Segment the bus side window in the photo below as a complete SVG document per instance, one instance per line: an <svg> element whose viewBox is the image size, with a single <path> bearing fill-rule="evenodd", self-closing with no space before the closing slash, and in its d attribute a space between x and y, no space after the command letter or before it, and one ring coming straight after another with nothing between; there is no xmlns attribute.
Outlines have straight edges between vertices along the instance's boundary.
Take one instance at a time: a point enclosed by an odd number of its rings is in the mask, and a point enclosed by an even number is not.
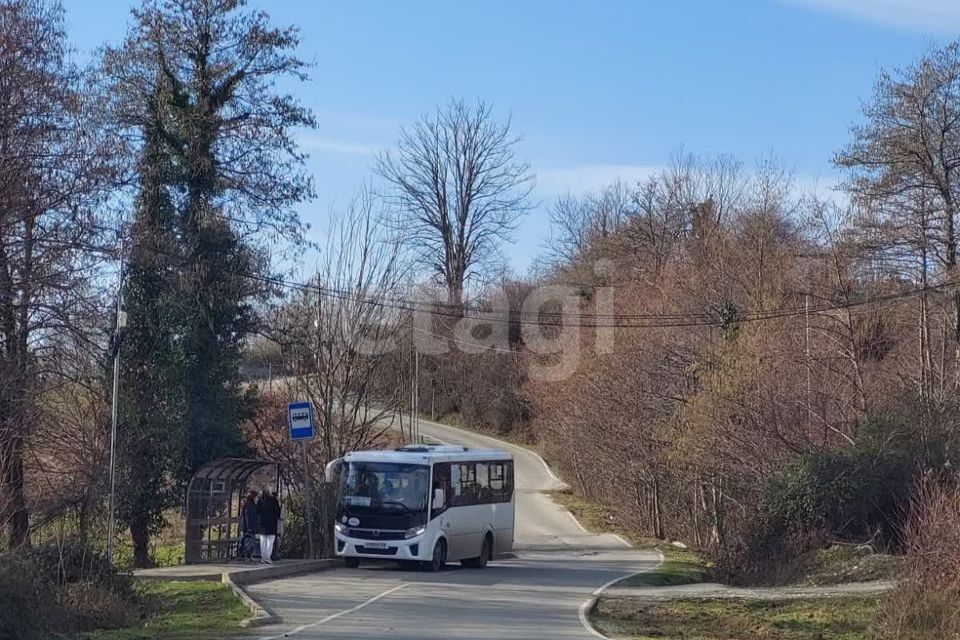
<svg viewBox="0 0 960 640"><path fill-rule="evenodd" d="M451 506L466 506L478 504L478 491L475 464L471 463L462 463L455 465L454 469L459 468L460 491Z"/></svg>
<svg viewBox="0 0 960 640"><path fill-rule="evenodd" d="M450 463L436 463L433 468L433 474L432 489L443 489L445 496L445 503L443 507L439 508L433 508L431 514L432 519L443 513L449 506L453 497L453 493L451 484L451 467ZM433 492L431 492L431 500L432 498Z"/></svg>
<svg viewBox="0 0 960 640"><path fill-rule="evenodd" d="M505 490L505 485L504 462L491 462L489 468L489 480L491 497L491 501L496 503L506 501Z"/></svg>
<svg viewBox="0 0 960 640"><path fill-rule="evenodd" d="M476 474L476 504L488 504L492 502L489 479L489 471L490 463L486 462L475 462Z"/></svg>
<svg viewBox="0 0 960 640"><path fill-rule="evenodd" d="M504 463L505 469L505 476L504 499L505 502L509 502L513 499L514 487L514 462L510 460Z"/></svg>

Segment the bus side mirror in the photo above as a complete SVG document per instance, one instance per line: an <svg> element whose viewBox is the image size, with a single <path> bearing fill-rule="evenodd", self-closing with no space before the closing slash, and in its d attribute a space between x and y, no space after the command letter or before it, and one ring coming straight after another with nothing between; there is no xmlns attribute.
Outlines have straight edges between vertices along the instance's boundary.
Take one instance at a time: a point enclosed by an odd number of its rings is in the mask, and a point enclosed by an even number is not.
<svg viewBox="0 0 960 640"><path fill-rule="evenodd" d="M338 476L343 463L343 458L336 458L328 463L325 468L325 481L328 483L336 482Z"/></svg>
<svg viewBox="0 0 960 640"><path fill-rule="evenodd" d="M434 490L433 505L433 509L440 509L444 508L445 504L445 493L443 489L438 488Z"/></svg>

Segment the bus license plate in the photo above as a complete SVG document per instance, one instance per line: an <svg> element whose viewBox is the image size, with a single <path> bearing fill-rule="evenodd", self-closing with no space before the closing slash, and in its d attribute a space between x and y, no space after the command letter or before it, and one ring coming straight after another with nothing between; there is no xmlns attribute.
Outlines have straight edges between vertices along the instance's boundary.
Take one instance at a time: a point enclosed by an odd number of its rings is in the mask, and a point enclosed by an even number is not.
<svg viewBox="0 0 960 640"><path fill-rule="evenodd" d="M382 542L375 542L371 541L366 543L365 541L364 546L371 548L378 549L386 549L387 547L386 543Z"/></svg>

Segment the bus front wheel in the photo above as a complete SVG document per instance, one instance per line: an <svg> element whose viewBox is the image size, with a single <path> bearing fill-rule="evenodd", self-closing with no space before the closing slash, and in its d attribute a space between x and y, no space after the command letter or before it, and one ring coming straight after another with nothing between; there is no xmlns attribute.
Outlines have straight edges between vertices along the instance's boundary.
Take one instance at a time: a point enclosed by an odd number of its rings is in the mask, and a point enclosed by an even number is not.
<svg viewBox="0 0 960 640"><path fill-rule="evenodd" d="M427 571L434 572L440 571L445 566L447 558L447 548L446 541L442 538L436 542L433 552L431 560L424 563L424 567Z"/></svg>
<svg viewBox="0 0 960 640"><path fill-rule="evenodd" d="M360 558L356 557L345 557L344 559L346 567L352 569L359 568L360 564Z"/></svg>

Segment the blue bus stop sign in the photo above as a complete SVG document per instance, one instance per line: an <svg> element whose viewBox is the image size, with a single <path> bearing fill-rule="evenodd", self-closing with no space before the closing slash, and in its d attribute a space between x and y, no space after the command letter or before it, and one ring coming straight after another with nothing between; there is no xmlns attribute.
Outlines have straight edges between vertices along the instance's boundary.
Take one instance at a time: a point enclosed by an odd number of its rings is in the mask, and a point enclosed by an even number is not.
<svg viewBox="0 0 960 640"><path fill-rule="evenodd" d="M306 440L314 437L314 429L312 413L312 405L308 402L296 402L288 404L288 420L290 439L295 441L300 440Z"/></svg>

